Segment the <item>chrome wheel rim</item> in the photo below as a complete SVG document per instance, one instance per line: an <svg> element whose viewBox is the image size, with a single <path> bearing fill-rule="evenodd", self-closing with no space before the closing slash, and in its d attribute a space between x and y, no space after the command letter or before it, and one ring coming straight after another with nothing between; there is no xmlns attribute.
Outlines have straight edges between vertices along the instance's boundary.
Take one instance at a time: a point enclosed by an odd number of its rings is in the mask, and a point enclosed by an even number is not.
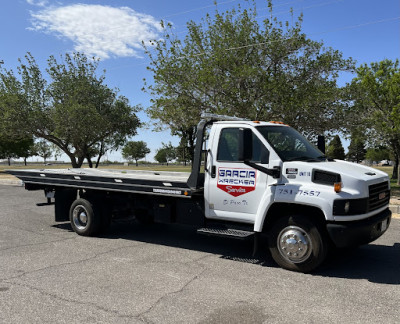
<svg viewBox="0 0 400 324"><path fill-rule="evenodd" d="M88 223L88 213L85 207L81 205L78 205L74 208L73 213L73 222L75 226L78 230L84 230L86 227Z"/></svg>
<svg viewBox="0 0 400 324"><path fill-rule="evenodd" d="M295 226L288 226L281 230L278 236L277 241L277 246L279 251L283 258L292 263L299 263L303 262L308 259L312 252L312 243L306 231L299 227Z"/></svg>

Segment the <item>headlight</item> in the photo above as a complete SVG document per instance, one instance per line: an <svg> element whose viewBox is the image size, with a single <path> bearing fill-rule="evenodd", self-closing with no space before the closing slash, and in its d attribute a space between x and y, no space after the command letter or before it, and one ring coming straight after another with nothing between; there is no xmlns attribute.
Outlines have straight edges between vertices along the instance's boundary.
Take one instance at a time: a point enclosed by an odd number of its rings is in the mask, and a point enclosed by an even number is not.
<svg viewBox="0 0 400 324"><path fill-rule="evenodd" d="M348 200L350 199L345 200L341 199L335 200L333 206L333 215L338 216L344 216L353 215L364 214L367 212L368 206L368 198L365 198L361 199L356 199Z"/></svg>
<svg viewBox="0 0 400 324"><path fill-rule="evenodd" d="M344 211L347 215L349 213L350 207L350 201L347 201L344 206Z"/></svg>

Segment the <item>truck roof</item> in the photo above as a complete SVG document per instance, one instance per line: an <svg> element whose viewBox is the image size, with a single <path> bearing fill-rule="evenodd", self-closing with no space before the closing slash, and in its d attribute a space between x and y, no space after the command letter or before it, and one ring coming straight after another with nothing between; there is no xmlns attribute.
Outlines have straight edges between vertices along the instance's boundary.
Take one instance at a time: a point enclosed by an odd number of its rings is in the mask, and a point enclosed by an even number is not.
<svg viewBox="0 0 400 324"><path fill-rule="evenodd" d="M259 121L239 120L231 121L233 120L229 120L225 121L218 121L214 123L221 124L244 124L255 127L256 126L285 126L289 127L290 126L283 123L284 122L276 121L271 121L267 122L263 121Z"/></svg>

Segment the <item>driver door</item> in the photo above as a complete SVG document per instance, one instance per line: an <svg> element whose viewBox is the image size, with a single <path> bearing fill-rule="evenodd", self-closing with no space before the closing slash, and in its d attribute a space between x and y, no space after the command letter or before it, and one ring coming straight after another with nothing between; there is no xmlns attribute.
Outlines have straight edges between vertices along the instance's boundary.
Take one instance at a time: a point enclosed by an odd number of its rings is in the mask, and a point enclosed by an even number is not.
<svg viewBox="0 0 400 324"><path fill-rule="evenodd" d="M238 160L239 147L238 143L239 139L239 127L229 127L222 125L218 125L219 129L214 134L213 143L219 143L213 146L209 154L208 171L206 174L205 195L206 201L206 217L209 218L254 223L255 217L260 203L267 187L268 176L267 175L248 166ZM261 150L264 145L254 132L252 137L253 147L253 162L261 162ZM262 166L268 167L268 163Z"/></svg>

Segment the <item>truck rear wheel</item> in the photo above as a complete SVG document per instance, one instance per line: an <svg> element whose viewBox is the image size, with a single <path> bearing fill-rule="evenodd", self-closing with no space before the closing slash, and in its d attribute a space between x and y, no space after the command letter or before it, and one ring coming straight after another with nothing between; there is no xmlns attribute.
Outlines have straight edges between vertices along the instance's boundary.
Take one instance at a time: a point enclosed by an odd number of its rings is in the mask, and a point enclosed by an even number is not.
<svg viewBox="0 0 400 324"><path fill-rule="evenodd" d="M327 243L325 238L321 233L319 226L303 215L294 215L281 218L273 225L269 237L269 248L272 256L276 263L285 269L302 272L309 272L315 269L325 260L327 253Z"/></svg>
<svg viewBox="0 0 400 324"><path fill-rule="evenodd" d="M78 234L84 236L92 236L96 234L99 230L101 225L101 212L89 201L85 199L79 198L72 203L69 214L70 218L71 225L74 231Z"/></svg>

